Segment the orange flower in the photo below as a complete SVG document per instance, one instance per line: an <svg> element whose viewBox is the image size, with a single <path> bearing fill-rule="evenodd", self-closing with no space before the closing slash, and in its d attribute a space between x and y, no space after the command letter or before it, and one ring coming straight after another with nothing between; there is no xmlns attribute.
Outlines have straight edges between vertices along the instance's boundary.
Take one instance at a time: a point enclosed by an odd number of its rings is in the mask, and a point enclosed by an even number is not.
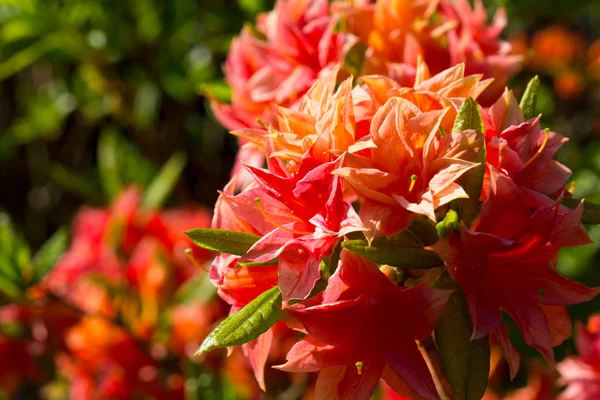
<svg viewBox="0 0 600 400"><path fill-rule="evenodd" d="M367 74L380 74L388 76L404 85L413 85L419 56L423 58L435 74L459 63L465 63L467 74L482 73L487 78L492 77L496 80L483 99L485 103L493 102L511 76L521 68L522 57L511 53L511 47L509 43L500 40L499 36L506 24L506 16L503 8L497 12L491 26L481 0L476 2L473 10L467 0L450 1L446 0L378 0L373 3L365 2L358 6L350 5L341 6L347 16L348 30L358 36L361 40L370 46L363 72Z"/></svg>

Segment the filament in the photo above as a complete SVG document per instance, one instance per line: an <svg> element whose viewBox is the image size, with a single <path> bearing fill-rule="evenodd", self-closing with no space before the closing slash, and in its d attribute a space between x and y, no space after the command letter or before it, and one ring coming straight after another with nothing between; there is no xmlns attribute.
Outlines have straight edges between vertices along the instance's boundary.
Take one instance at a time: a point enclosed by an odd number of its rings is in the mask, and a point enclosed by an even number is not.
<svg viewBox="0 0 600 400"><path fill-rule="evenodd" d="M528 160L520 169L524 169L534 161L542 152L547 144L549 137L549 130L547 127L545 130L545 136L542 144L533 157Z"/></svg>
<svg viewBox="0 0 600 400"><path fill-rule="evenodd" d="M207 268L194 257L193 253L193 249L189 248L185 248L184 252L192 263L194 265L205 272L209 272Z"/></svg>
<svg viewBox="0 0 600 400"><path fill-rule="evenodd" d="M358 375L362 375L363 363L364 362L358 361L360 362L356 362L355 365L357 369L357 373Z"/></svg>
<svg viewBox="0 0 600 400"><path fill-rule="evenodd" d="M411 179L411 182L408 190L410 193L413 189L415 185L417 179L417 175L413 174L410 179Z"/></svg>

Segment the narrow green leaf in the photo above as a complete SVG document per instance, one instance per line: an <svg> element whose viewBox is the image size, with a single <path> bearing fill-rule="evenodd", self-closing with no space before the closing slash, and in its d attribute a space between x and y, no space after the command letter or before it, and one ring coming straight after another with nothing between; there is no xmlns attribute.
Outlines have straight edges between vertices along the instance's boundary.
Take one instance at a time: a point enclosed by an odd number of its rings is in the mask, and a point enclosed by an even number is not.
<svg viewBox="0 0 600 400"><path fill-rule="evenodd" d="M218 347L225 347L241 345L255 339L280 320L282 316L280 308L281 304L281 292L277 286L263 293L236 313L231 315L219 324L206 338L195 355L213 350Z"/></svg>
<svg viewBox="0 0 600 400"><path fill-rule="evenodd" d="M50 169L49 174L50 178L61 187L75 194L84 198L88 201L96 204L100 203L103 198L101 186L97 175L92 175L83 173L79 173L68 169L63 166L55 163Z"/></svg>
<svg viewBox="0 0 600 400"><path fill-rule="evenodd" d="M477 102L470 97L465 99L463 103L458 112L453 128L453 132L460 132L471 129L481 133L484 131L483 123Z"/></svg>
<svg viewBox="0 0 600 400"><path fill-rule="evenodd" d="M181 286L175 293L174 298L174 302L178 304L188 304L200 302L201 303L206 303L215 297L217 290L215 286L211 282L207 274L199 274L184 282Z"/></svg>
<svg viewBox="0 0 600 400"><path fill-rule="evenodd" d="M220 102L230 104L232 97L232 89L226 82L222 81L203 82L199 87L199 93L204 96L211 100L216 100Z"/></svg>
<svg viewBox="0 0 600 400"><path fill-rule="evenodd" d="M277 256L276 258L262 262L238 262L238 267L247 267L266 266L271 266L278 265L279 259Z"/></svg>
<svg viewBox="0 0 600 400"><path fill-rule="evenodd" d="M439 241L439 237L436 230L434 223L428 218L423 216L424 217L418 217L413 219L409 226L406 230L413 234L419 241L422 246L431 246Z"/></svg>
<svg viewBox="0 0 600 400"><path fill-rule="evenodd" d="M18 300L23 294L21 288L9 279L5 277L0 275L0 292L6 297L14 301Z"/></svg>
<svg viewBox="0 0 600 400"><path fill-rule="evenodd" d="M522 111L524 120L528 120L535 115L535 110L537 99L540 83L539 77L536 75L528 84L520 102L520 107Z"/></svg>
<svg viewBox="0 0 600 400"><path fill-rule="evenodd" d="M212 229L196 228L185 232L195 245L209 250L238 255L244 255L250 248L255 243L260 239L260 236L248 233L216 229Z"/></svg>
<svg viewBox="0 0 600 400"><path fill-rule="evenodd" d="M350 48L346 54L342 64L344 69L354 76L355 78L361 75L363 63L364 63L365 55L368 48L364 43L359 41Z"/></svg>
<svg viewBox="0 0 600 400"><path fill-rule="evenodd" d="M69 244L69 232L67 228L61 228L49 239L44 244L35 254L32 260L32 263L35 271L34 284L40 282L46 274L47 274L52 270L60 258L67 249Z"/></svg>
<svg viewBox="0 0 600 400"><path fill-rule="evenodd" d="M600 205L584 200L583 211L581 223L586 224L595 225L600 224ZM573 198L562 198L561 204L566 206L572 209L576 208L582 200Z"/></svg>
<svg viewBox="0 0 600 400"><path fill-rule="evenodd" d="M342 243L343 248L375 262L379 264L384 264L403 269L426 269L443 266L443 262L439 257L436 252L424 249L423 247L415 246L414 242L409 242L402 240L394 239L390 240L381 238L373 241L370 246L366 240L349 240Z"/></svg>
<svg viewBox="0 0 600 400"><path fill-rule="evenodd" d="M472 334L472 325L468 308L462 290L455 283L448 280L449 284L441 285L448 289L453 288L454 292L449 299L435 329L435 338L441 360L444 368L445 374L457 400L478 400L482 398L487 386L490 363L490 357L489 340L487 336L476 340L471 340Z"/></svg>
<svg viewBox="0 0 600 400"><path fill-rule="evenodd" d="M479 198L483 187L483 180L485 173L485 158L486 154L485 143L486 142L482 141L482 148L476 161L481 164L465 174L462 185L469 198L465 199L461 199L458 203L458 212L460 220L464 222L468 228L479 212L480 206ZM484 129L479 107L476 101L471 98L467 98L463 103L456 118L453 129L456 132L461 132L467 130L474 130L483 135Z"/></svg>
<svg viewBox="0 0 600 400"><path fill-rule="evenodd" d="M99 172L104 190L110 199L116 197L123 187L123 183L120 177L118 165L118 154L117 150L118 142L118 135L113 129L107 129L102 132L99 138L97 150L97 160Z"/></svg>
<svg viewBox="0 0 600 400"><path fill-rule="evenodd" d="M175 187L184 169L187 162L187 157L183 152L179 152L172 155L152 181L146 191L142 202L142 206L147 209L156 209L163 205Z"/></svg>

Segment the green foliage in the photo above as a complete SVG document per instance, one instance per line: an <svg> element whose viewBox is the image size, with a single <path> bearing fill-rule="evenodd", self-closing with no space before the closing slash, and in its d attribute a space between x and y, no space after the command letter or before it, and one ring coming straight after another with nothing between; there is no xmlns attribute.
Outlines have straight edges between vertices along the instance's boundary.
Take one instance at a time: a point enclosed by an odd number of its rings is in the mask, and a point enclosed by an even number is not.
<svg viewBox="0 0 600 400"><path fill-rule="evenodd" d="M263 293L236 313L231 315L219 324L206 338L195 355L213 350L218 347L238 346L255 339L270 328L274 324L281 319L282 315L280 310L281 304L281 293L277 286Z"/></svg>
<svg viewBox="0 0 600 400"><path fill-rule="evenodd" d="M459 110L453 126L453 132L462 132L466 130L474 130L480 133L483 133L484 129L479 107L476 101L469 97L470 98L465 99Z"/></svg>
<svg viewBox="0 0 600 400"><path fill-rule="evenodd" d="M466 173L464 177L462 186L469 197L458 201L458 212L460 220L469 228L471 223L475 219L480 207L479 197L483 187L483 180L485 173L485 159L486 155L485 142L482 142L482 148L477 159L480 164ZM467 130L475 130L478 134L483 135L484 129L478 103L471 98L467 98L463 103L459 110L453 127L453 131L460 132Z"/></svg>
<svg viewBox="0 0 600 400"><path fill-rule="evenodd" d="M348 51L342 63L344 69L355 77L360 76L362 68L366 53L368 49L367 45L359 41L352 46Z"/></svg>
<svg viewBox="0 0 600 400"><path fill-rule="evenodd" d="M450 280L446 273L445 278L438 281L443 288L449 289L453 288L454 292L450 297L439 320L435 329L435 339L446 376L457 400L478 400L482 398L487 386L490 363L490 355L489 340L487 336L475 340L471 339L473 330L469 312L462 290Z"/></svg>
<svg viewBox="0 0 600 400"><path fill-rule="evenodd" d="M522 111L524 119L528 120L535 115L535 111L539 89L540 83L539 77L535 76L528 84L520 102L520 107Z"/></svg>
<svg viewBox="0 0 600 400"><path fill-rule="evenodd" d="M383 264L404 269L425 269L443 266L443 262L439 257L436 252L424 249L424 248L406 240L379 238L370 243L365 240L350 240L342 242L342 247L347 250L369 259L379 264Z"/></svg>
<svg viewBox="0 0 600 400"><path fill-rule="evenodd" d="M69 235L66 229L62 229L55 233L32 257L29 245L15 229L5 214L0 214L0 294L9 300L17 302L23 299L26 290L40 282L47 273L51 271L67 248Z"/></svg>
<svg viewBox="0 0 600 400"><path fill-rule="evenodd" d="M163 205L175 187L180 177L187 162L186 154L180 153L175 153L165 164L150 183L145 191L142 206L148 209L158 209Z"/></svg>
<svg viewBox="0 0 600 400"><path fill-rule="evenodd" d="M256 235L248 233L216 229L205 229L197 228L185 232L188 237L192 240L194 244L202 248L214 251L237 255L244 255L249 250L252 245L258 241L260 237Z"/></svg>

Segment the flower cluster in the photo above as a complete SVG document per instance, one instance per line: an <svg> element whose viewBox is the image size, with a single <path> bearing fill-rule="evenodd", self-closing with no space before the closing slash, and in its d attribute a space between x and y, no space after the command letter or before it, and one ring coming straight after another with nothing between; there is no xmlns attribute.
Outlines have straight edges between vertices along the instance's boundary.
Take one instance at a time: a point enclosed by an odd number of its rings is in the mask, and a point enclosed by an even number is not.
<svg viewBox="0 0 600 400"><path fill-rule="evenodd" d="M34 300L29 304L0 307L0 337L1 359L0 388L10 395L19 389L25 380L42 385L60 378L68 382L68 398L85 399L109 398L126 400L134 398L183 399L185 382L189 377L189 368L207 368L207 376L222 375L237 384L236 391L250 397L260 388L252 381L251 365L239 354L227 360L211 356L192 363L189 358L217 321L227 315L227 310L211 288L206 272L206 265L215 254L193 246L183 231L192 227L210 226L211 212L197 206L167 210L152 210L144 207L141 192L133 187L121 193L108 208L101 209L85 207L76 215L70 248L30 296ZM39 367L53 365L52 369Z"/></svg>
<svg viewBox="0 0 600 400"><path fill-rule="evenodd" d="M514 378L521 362L502 321L502 310L514 320L527 344L537 349L551 363L555 362L552 349L571 334L571 322L564 306L588 301L600 291L572 282L556 273L558 249L591 243L582 222L583 202L570 200L564 187L571 171L552 158L566 138L540 127L540 118L532 113L535 102L535 79L520 105L508 89L488 108L478 101L492 83L481 74L466 75L467 67L463 63L434 74L422 59L416 65L414 80L407 86L383 74L344 78L339 66L321 77L293 107L277 106L278 121L264 129L250 127L233 132L264 151L268 161L265 169L247 165L252 181L236 194L233 180L222 193L215 208L212 230L194 230L187 232L198 246L222 252L211 265L210 277L222 298L232 306L232 314L207 338L200 350L243 344L261 385L266 351L272 344L272 329L282 323L304 334L288 353L286 363L275 368L293 372L318 372L314 398L369 399L381 377L393 391L412 399L434 399L447 389L459 394L468 371L451 368L458 351L479 352L468 362L474 368L489 368L489 343L499 345ZM483 395L488 377L486 372L479 393Z"/></svg>
<svg viewBox="0 0 600 400"><path fill-rule="evenodd" d="M255 29L246 27L233 42L225 67L226 80L232 89L231 104L214 99L211 103L216 116L228 129L258 128L263 124L277 123L276 105L296 109L301 103L301 98L317 79L330 71L336 63L343 62L351 72L364 75L377 74L386 76L403 86L412 86L417 78L419 60L424 60L435 75L452 66L463 63L467 74L482 74L486 78L495 78L493 83L480 99L486 105L491 104L501 92L509 78L520 70L523 56L511 54L511 45L499 38L506 23L505 12L499 9L491 26L481 1L477 1L473 10L467 0L405 1L378 0L374 1L278 0L273 11L259 16ZM260 167L264 155L253 144L243 141L233 175L241 175L245 183L248 179L240 162ZM355 58L365 60L359 65L353 65Z"/></svg>

